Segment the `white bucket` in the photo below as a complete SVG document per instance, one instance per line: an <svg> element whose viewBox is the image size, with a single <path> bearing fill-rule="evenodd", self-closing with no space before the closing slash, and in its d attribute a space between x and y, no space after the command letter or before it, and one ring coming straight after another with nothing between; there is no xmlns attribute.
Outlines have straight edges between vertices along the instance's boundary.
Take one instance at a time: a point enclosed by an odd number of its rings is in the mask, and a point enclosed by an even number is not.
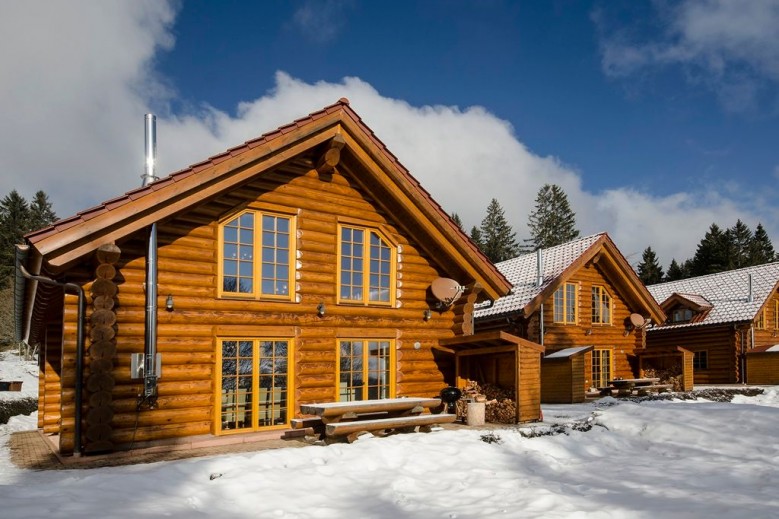
<svg viewBox="0 0 779 519"><path fill-rule="evenodd" d="M483 426L485 423L485 416L486 404L483 402L471 402L467 404L467 426Z"/></svg>

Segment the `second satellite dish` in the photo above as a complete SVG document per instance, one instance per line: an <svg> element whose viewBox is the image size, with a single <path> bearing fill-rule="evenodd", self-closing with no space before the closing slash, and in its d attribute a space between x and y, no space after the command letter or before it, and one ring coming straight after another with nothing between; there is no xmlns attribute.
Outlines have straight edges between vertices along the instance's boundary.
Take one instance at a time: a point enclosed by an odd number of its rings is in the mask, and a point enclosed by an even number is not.
<svg viewBox="0 0 779 519"><path fill-rule="evenodd" d="M431 291L434 297L444 306L451 306L455 301L461 297L464 291L464 287L454 280L449 278L436 278L431 285Z"/></svg>
<svg viewBox="0 0 779 519"><path fill-rule="evenodd" d="M634 328L640 329L641 328L645 325L645 321L644 317L637 313L631 313L629 317L630 321L630 322Z"/></svg>

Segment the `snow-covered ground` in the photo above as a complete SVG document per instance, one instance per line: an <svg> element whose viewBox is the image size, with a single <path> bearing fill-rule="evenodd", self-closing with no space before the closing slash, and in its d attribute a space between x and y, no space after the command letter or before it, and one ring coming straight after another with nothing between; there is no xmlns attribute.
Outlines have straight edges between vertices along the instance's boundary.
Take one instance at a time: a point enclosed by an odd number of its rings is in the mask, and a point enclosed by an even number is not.
<svg viewBox="0 0 779 519"><path fill-rule="evenodd" d="M0 400L5 400L22 398L27 397L33 397L37 398L38 392L38 368L36 363L22 360L15 350L0 352L0 381L23 381L21 392L5 391L0 391Z"/></svg>
<svg viewBox="0 0 779 519"><path fill-rule="evenodd" d="M779 394L774 387L757 397L736 397L730 404L699 401L634 402L603 399L596 404L543 407L547 422L592 424L588 432L567 428L562 434L526 438L528 429L463 430L360 439L356 443L272 450L126 467L39 472L20 470L9 464L6 443L9 431L35 428L35 416L14 418L0 429L0 518L40 518L103 517L135 519L139 517L354 518L481 518L504 517L531 518L766 518L779 516L779 442Z"/></svg>

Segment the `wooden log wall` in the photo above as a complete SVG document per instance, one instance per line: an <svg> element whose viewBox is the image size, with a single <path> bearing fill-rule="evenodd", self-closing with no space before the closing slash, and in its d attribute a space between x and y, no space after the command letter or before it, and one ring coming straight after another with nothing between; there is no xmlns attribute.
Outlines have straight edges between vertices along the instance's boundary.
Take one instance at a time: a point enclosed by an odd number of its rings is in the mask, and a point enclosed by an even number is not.
<svg viewBox="0 0 779 519"><path fill-rule="evenodd" d="M578 322L574 324L559 324L553 322L554 315L553 296L549 297L543 304L544 334L542 341L539 322L540 310L527 317L513 316L510 322L503 318L498 320L478 323L478 331L485 331L493 329L502 329L526 339L544 345L547 353L567 348L593 345L597 348L610 348L613 352L613 376L627 378L638 376L638 363L634 353L645 347L644 330L632 330L626 336L624 322L632 312L642 313L640 309L630 308L615 286L603 272L598 264L589 263L578 270L568 281L577 285L577 300ZM592 324L592 286L604 286L612 299L612 324ZM583 364L583 383L585 391L591 384L591 354Z"/></svg>
<svg viewBox="0 0 779 519"><path fill-rule="evenodd" d="M85 452L89 453L111 451L115 448L112 439L113 429L111 423L114 415L113 404L113 390L115 383L113 368L116 358L116 324L115 299L118 289L114 279L117 273L115 266L121 255L120 249L114 244L106 244L97 249L96 256L95 280L91 284L92 311L90 317L88 359L85 363L90 371L86 382L88 409L86 416L85 437Z"/></svg>
<svg viewBox="0 0 779 519"><path fill-rule="evenodd" d="M749 329L737 330L731 325L721 325L719 326L700 326L668 329L656 328L647 334L647 350L651 351L654 348L666 348L680 346L692 352L706 351L708 359L708 369L699 369L694 371L694 384L726 384L739 382L741 341L749 338Z"/></svg>
<svg viewBox="0 0 779 519"><path fill-rule="evenodd" d="M585 401L585 378L585 373L591 365L585 363L586 355L581 354L566 358L542 360L541 375L541 402L550 404L571 403L579 403Z"/></svg>
<svg viewBox="0 0 779 519"><path fill-rule="evenodd" d="M295 355L290 364L294 379L292 416L299 415L299 405L337 399L338 338L394 340L396 396L436 396L446 384L444 370L431 352L438 340L454 336L454 309L432 313L432 319L424 321L428 286L435 278L446 275L406 236L392 216L377 210L373 200L337 168L325 179L309 164L296 163L268 173L249 184L158 225L158 350L162 356L157 409L137 411L136 405L141 383L130 379L130 353L143 352L144 326L145 235L144 231L118 243L123 255L116 264L115 337L102 334L99 339L116 346L110 373L114 384L109 405L114 415L101 414L98 422L113 444L214 433L217 427L218 369L216 362L217 337L289 338ZM297 250L295 298L290 302L218 298L218 221L246 207L297 214ZM396 307L336 304L338 220L344 216L380 228L398 248ZM75 301L68 299L66 336L74 336ZM173 295L175 310L165 312L165 298ZM72 410L64 415L63 428L72 420ZM318 304L325 303L325 316L317 316ZM99 398L97 404L105 404L108 399Z"/></svg>
<svg viewBox="0 0 779 519"><path fill-rule="evenodd" d="M543 353L531 345L524 344L520 344L518 354L519 391L520 397L518 422L538 421L541 417L540 399L541 397L541 358Z"/></svg>
<svg viewBox="0 0 779 519"><path fill-rule="evenodd" d="M779 352L761 352L759 353L751 353L746 355L747 369L747 384L774 385L779 384Z"/></svg>

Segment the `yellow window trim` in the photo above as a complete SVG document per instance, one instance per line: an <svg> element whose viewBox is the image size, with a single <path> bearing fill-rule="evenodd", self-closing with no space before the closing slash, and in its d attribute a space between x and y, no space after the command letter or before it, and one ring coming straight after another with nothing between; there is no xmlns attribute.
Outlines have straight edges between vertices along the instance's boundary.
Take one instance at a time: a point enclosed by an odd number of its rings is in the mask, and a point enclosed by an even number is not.
<svg viewBox="0 0 779 519"><path fill-rule="evenodd" d="M606 351L610 352L610 358L608 374L607 379L604 385L614 379L614 369L615 357L614 353L615 349L613 346L607 346L605 347L597 347L593 349L592 355L592 359L590 367L590 371L592 372L592 365L594 361L596 353ZM591 384L594 384L595 380L591 380ZM593 373L590 373L591 378Z"/></svg>
<svg viewBox="0 0 779 519"><path fill-rule="evenodd" d="M579 295L579 287L577 283L568 282L560 285L555 291L552 296L552 324L575 325L578 323L579 311L578 305ZM573 320L567 320L567 308L568 298L567 289L568 285L574 287L574 313ZM563 295L563 303L562 320L555 320L555 313L556 295L559 289Z"/></svg>
<svg viewBox="0 0 779 519"><path fill-rule="evenodd" d="M289 428L290 421L294 414L295 408L295 371L293 362L295 350L295 343L293 337L248 337L220 336L215 339L216 358L214 390L214 410L213 435L226 435L285 429ZM233 430L221 430L221 406L222 400L221 396L222 380L222 345L224 341L252 341L252 356L254 369L259 355L259 343L263 341L287 341L287 418L286 423L272 426L261 426L252 424L252 427ZM254 422L259 416L259 377L257 372L253 369L252 373L252 395L253 395L251 412Z"/></svg>
<svg viewBox="0 0 779 519"><path fill-rule="evenodd" d="M347 337L339 337L336 341L336 369L335 378L334 397L333 401L338 402L340 398L340 379L341 371L340 367L341 353L341 342L385 342L389 343L389 354L390 358L389 377L389 398L396 398L396 374L397 370L396 361L396 343L395 339L373 337L371 338ZM363 376L367 375L366 368L369 364L368 359L369 348L363 347ZM366 384L363 389L367 388Z"/></svg>
<svg viewBox="0 0 779 519"><path fill-rule="evenodd" d="M613 315L614 311L613 298L606 287L602 285L593 285L592 289L599 292L598 297L599 306L604 294L608 297L609 315L609 321L593 321L591 324L601 326L608 326L613 324Z"/></svg>
<svg viewBox="0 0 779 519"><path fill-rule="evenodd" d="M774 330L779 330L779 300L775 300L774 303Z"/></svg>
<svg viewBox="0 0 779 519"><path fill-rule="evenodd" d="M766 309L762 308L758 313L755 324L755 328L758 330L765 330L766 328Z"/></svg>
<svg viewBox="0 0 779 519"><path fill-rule="evenodd" d="M366 306L389 307L394 308L396 303L397 281L397 268L398 248L387 236L382 230L376 227L368 227L339 222L337 228L337 261L336 300L337 304L355 306ZM342 231L345 228L360 230L364 231L363 248L363 276L362 299L358 300L346 299L341 298L342 274ZM380 239L387 243L390 250L389 295L389 301L369 301L370 283L370 232L376 233Z"/></svg>
<svg viewBox="0 0 779 519"><path fill-rule="evenodd" d="M218 221L217 297L223 299L252 300L295 301L296 293L296 284L295 279L297 255L297 218L294 213L286 212L272 212L259 210L251 208L247 208L227 215ZM225 224L238 218L250 212L254 218L254 225L253 234L254 238L253 249L253 274L252 281L253 291L249 293L241 293L224 291L224 232ZM287 295L261 294L262 278L261 274L262 252L262 216L271 216L289 219L289 269L287 282L289 289ZM264 206L268 204L258 204Z"/></svg>

